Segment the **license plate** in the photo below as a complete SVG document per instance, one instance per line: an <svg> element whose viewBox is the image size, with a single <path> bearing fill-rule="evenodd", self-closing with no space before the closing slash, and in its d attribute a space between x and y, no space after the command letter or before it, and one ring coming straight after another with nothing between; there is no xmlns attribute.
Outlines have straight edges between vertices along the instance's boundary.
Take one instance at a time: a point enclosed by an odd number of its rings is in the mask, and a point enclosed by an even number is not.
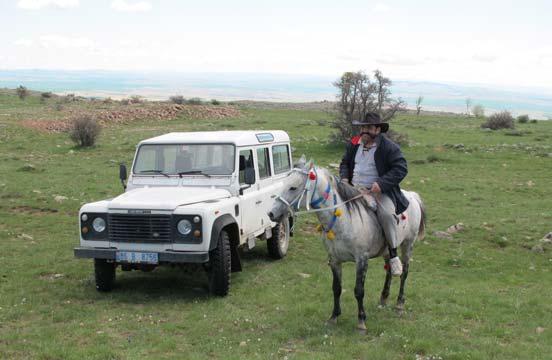
<svg viewBox="0 0 552 360"><path fill-rule="evenodd" d="M144 252L139 252L121 251L116 253L116 262L135 263L158 264L158 253Z"/></svg>

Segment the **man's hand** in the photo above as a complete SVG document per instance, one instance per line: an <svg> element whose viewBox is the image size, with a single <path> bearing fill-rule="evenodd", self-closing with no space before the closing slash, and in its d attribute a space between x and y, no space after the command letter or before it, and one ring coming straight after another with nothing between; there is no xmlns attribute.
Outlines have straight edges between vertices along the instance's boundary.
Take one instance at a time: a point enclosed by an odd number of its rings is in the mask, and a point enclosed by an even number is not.
<svg viewBox="0 0 552 360"><path fill-rule="evenodd" d="M372 193L378 194L381 193L381 189L378 183L376 182L374 182L370 190L371 194Z"/></svg>

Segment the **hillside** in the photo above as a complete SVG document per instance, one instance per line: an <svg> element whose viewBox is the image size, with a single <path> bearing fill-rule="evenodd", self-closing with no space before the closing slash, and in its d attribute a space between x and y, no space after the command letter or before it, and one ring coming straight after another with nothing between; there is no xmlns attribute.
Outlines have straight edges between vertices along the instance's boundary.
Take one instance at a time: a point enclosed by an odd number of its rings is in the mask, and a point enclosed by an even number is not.
<svg viewBox="0 0 552 360"><path fill-rule="evenodd" d="M367 336L356 334L356 302L353 295L354 269L351 263L344 267L343 313L336 328L324 325L332 306L331 276L326 254L315 230L315 217L300 218L286 258L277 262L269 260L263 243L244 255L244 272L233 274L230 296L223 298L208 297L204 278L173 268L160 268L151 273L118 273L119 288L109 294L96 293L91 262L74 258L72 248L78 245L77 214L81 204L115 196L122 191L118 178L118 163L130 164L138 140L173 131L256 129L285 129L291 136L295 159L304 153L319 165L333 168L341 159L344 147L328 143L330 114L317 108L258 107L247 104L176 108L174 104L149 102L126 105L85 100L61 103L59 97L41 101L38 92L21 101L13 92L1 91L0 100L0 256L0 357L9 359L202 358L271 358L362 359L366 358L437 359L495 358L506 359L546 359L552 351L552 243L541 238L552 231L552 217L550 176L552 172L552 121L516 124L516 131L485 131L480 128L481 120L456 116L404 114L393 121L390 127L408 136L410 145L402 147L410 166L402 187L419 192L426 204L429 217L426 239L415 246L406 293L406 313L400 317L391 306L383 309L376 307L385 276L382 259L371 260L366 283ZM75 148L62 128L52 132L44 124L57 121L65 123L74 115L84 113L104 114L103 130L95 147ZM460 222L464 230L445 236L439 233ZM122 121L110 121L106 114L121 113ZM394 281L391 297L397 296L398 281Z"/></svg>

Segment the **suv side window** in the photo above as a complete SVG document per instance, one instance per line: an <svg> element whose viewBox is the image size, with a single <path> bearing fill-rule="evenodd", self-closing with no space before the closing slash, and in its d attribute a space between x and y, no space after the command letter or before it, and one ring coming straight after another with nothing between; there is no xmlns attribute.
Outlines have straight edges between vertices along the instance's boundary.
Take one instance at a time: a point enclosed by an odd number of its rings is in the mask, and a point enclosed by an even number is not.
<svg viewBox="0 0 552 360"><path fill-rule="evenodd" d="M263 179L271 176L270 168L270 161L268 148L257 148L257 158L259 175L260 179Z"/></svg>
<svg viewBox="0 0 552 360"><path fill-rule="evenodd" d="M241 150L239 154L239 183L241 184L245 184L245 170L248 166L249 167L253 168L254 166L253 154L252 150Z"/></svg>
<svg viewBox="0 0 552 360"><path fill-rule="evenodd" d="M283 173L290 170L291 166L289 156L289 147L286 145L277 145L272 147L272 153L274 168L274 173L277 174Z"/></svg>

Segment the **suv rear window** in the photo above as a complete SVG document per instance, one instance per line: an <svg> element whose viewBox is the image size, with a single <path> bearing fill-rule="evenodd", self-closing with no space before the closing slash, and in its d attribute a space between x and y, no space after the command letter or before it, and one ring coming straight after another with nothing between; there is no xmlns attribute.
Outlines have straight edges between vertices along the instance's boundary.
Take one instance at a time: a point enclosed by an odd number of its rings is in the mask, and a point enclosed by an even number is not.
<svg viewBox="0 0 552 360"><path fill-rule="evenodd" d="M289 171L291 168L289 154L289 147L286 145L277 145L272 147L272 153L274 168L274 173L277 174L283 173Z"/></svg>

